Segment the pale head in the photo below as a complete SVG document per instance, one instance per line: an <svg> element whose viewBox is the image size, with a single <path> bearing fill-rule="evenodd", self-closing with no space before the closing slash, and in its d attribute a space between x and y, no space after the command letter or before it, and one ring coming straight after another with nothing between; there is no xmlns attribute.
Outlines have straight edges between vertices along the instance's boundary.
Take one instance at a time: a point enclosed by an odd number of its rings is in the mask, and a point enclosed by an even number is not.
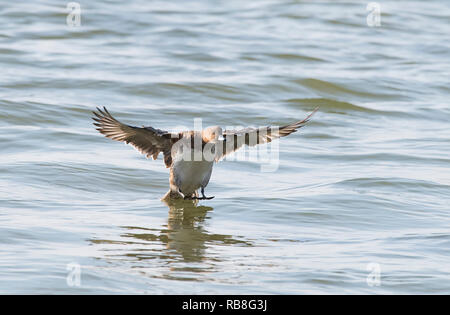
<svg viewBox="0 0 450 315"><path fill-rule="evenodd" d="M205 128L202 132L202 137L205 142L208 142L220 140L223 136L223 131L221 127L217 126L213 126L211 127Z"/></svg>

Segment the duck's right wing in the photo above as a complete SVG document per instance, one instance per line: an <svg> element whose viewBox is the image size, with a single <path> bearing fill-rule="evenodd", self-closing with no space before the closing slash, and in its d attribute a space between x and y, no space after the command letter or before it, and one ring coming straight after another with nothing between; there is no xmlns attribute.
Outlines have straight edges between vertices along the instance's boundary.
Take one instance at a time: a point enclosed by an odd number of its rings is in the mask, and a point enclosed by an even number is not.
<svg viewBox="0 0 450 315"><path fill-rule="evenodd" d="M99 132L111 139L133 145L136 149L148 158L152 156L154 160L158 157L159 153L163 152L164 156L164 160L166 167L170 167L172 163L171 150L173 144L179 139L179 135L170 133L162 130L149 127L137 127L124 124L115 119L104 106L103 109L97 108L97 112L93 112L96 117L91 117L95 122L94 124Z"/></svg>

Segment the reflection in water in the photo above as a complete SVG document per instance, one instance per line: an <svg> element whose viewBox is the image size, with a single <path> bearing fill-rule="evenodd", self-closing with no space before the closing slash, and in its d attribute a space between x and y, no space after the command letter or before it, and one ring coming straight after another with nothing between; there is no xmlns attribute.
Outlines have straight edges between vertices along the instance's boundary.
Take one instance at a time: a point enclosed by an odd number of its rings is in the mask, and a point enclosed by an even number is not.
<svg viewBox="0 0 450 315"><path fill-rule="evenodd" d="M205 246L205 242L210 239L210 235L205 232L203 226L207 211L214 210L211 207L197 206L198 201L173 200L173 201L164 202L169 207L167 249L174 249L179 253L180 253L185 261L192 261L201 260L204 256Z"/></svg>
<svg viewBox="0 0 450 315"><path fill-rule="evenodd" d="M250 242L244 240L234 239L231 235L213 234L205 230L204 223L207 218L207 213L214 208L203 206L198 206L198 201L190 200L176 200L164 202L169 208L167 224L157 229L145 227L129 226L120 226L127 231L120 235L120 240L110 240L100 239L90 240L94 244L99 244L106 245L103 250L108 251L107 257L122 258L132 258L133 260L142 261L158 258L162 260L166 263L179 262L193 262L220 261L221 257L217 257L217 251L209 256L206 252L208 246L228 244L226 245L253 246ZM183 271L201 271L197 268L189 268L184 267ZM112 245L113 249L108 246Z"/></svg>

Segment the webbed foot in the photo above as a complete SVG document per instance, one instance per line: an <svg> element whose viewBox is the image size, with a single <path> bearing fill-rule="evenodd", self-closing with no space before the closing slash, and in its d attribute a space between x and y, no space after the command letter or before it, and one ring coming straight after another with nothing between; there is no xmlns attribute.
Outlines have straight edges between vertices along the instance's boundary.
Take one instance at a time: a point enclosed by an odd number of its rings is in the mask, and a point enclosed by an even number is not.
<svg viewBox="0 0 450 315"><path fill-rule="evenodd" d="M193 197L193 199L200 200L210 200L214 198L215 196L208 197L204 196L200 197Z"/></svg>

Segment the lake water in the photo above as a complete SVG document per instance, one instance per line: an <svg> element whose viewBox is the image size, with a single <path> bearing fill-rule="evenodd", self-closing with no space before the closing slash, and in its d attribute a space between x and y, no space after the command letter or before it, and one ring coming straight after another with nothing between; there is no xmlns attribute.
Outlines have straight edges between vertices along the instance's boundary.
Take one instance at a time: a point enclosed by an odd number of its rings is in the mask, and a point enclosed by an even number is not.
<svg viewBox="0 0 450 315"><path fill-rule="evenodd" d="M450 293L450 64L450 3L446 1L380 1L381 25L371 25L366 1L147 1L81 1L81 26L67 24L67 2L51 0L26 2L0 1L0 293L119 294L128 293L171 294L298 294L316 293L381 294ZM206 193L214 200L168 204L159 201L168 189L169 174L160 157L157 161L147 160L131 147L105 138L94 129L91 118L95 106L107 106L111 113L123 122L169 130L183 126L193 128L195 118L202 118L202 125L241 126L282 125L304 117L317 106L321 107L305 128L265 148L278 150L277 168L263 173L259 158L227 160L216 165Z"/></svg>

